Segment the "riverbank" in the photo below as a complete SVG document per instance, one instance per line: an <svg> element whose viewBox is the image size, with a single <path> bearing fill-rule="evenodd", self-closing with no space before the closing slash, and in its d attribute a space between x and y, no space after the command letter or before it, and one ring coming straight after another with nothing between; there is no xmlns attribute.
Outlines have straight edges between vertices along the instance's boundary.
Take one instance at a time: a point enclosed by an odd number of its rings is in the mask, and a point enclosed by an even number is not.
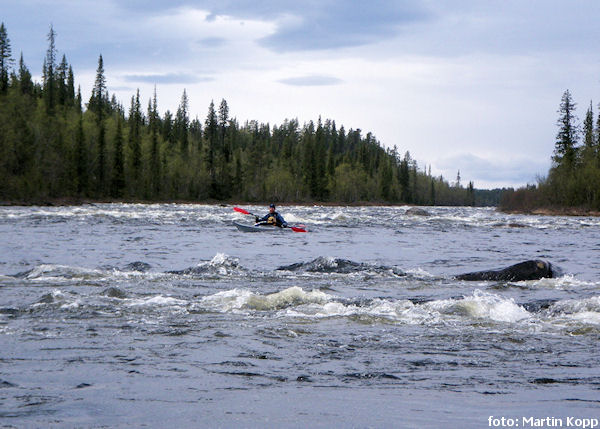
<svg viewBox="0 0 600 429"><path fill-rule="evenodd" d="M552 216L562 216L585 217L600 217L600 212L589 209L577 207L541 207L527 210L507 210L498 208L498 211L509 214L524 214L529 215Z"/></svg>

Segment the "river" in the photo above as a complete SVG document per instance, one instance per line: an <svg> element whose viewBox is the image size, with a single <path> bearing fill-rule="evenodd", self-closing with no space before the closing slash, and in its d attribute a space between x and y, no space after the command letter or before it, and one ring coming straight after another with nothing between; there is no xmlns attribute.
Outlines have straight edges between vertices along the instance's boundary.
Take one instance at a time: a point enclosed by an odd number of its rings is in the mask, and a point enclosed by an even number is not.
<svg viewBox="0 0 600 429"><path fill-rule="evenodd" d="M91 204L77 207L0 207L0 417L3 427L299 427L486 427L504 417L525 426L537 419L600 418L600 218L506 215L489 208L429 207L430 216L410 216L406 207L351 207L283 206L277 209L291 225L304 225L308 234L285 230L261 233L240 233L231 222L252 222L251 217L235 212L232 206L171 204ZM549 261L560 273L557 278L513 282L455 280L456 274L505 267L531 258ZM263 206L242 206L262 216L268 210Z"/></svg>

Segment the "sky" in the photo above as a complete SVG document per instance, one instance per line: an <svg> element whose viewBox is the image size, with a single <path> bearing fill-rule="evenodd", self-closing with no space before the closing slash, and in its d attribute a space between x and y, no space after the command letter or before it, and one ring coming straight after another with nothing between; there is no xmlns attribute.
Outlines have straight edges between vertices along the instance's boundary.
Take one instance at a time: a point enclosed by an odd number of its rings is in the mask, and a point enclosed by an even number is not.
<svg viewBox="0 0 600 429"><path fill-rule="evenodd" d="M337 126L371 132L383 146L409 152L421 170L427 169L453 183L459 171L463 185L472 180L476 188L517 187L535 183L549 171L557 130L558 109L563 93L569 89L577 106L576 116L582 121L591 102L595 116L600 109L600 0L305 0L0 0L0 22L4 22L16 62L21 53L35 80L39 82L51 24L55 31L59 59L65 54L86 101L93 87L99 54L103 59L108 89L126 108L139 88L142 100L150 100L156 86L160 114L176 111L185 88L189 101L190 117L205 120L210 102L228 101L230 115L243 124L248 119L279 126L286 119L297 118L301 124L318 118L335 120Z"/></svg>

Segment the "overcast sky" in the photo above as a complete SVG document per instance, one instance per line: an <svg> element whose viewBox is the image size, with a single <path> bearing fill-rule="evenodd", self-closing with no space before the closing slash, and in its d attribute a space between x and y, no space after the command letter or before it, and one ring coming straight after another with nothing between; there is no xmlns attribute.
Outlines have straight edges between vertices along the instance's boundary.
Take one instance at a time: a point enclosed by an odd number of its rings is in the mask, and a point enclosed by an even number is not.
<svg viewBox="0 0 600 429"><path fill-rule="evenodd" d="M156 84L160 112L176 110L185 87L190 102L190 116L204 121L211 99L218 105L223 97L240 123L250 120L280 124L287 118L298 118L301 123L321 117L335 120L337 125L373 133L385 148L396 145L401 153L409 150L421 169L431 166L432 172L453 182L459 169L463 183L473 180L477 188L526 185L548 172L555 139L557 112L563 92L569 88L577 105L577 115L582 121L591 101L597 116L600 97L600 0L408 0L404 1L300 0L204 0L0 0L0 20L5 24L16 61L22 51L26 64L39 82L50 24L54 27L59 58L65 53L86 101L93 85L98 58L102 53L109 92L115 95L127 108L138 87L146 106Z"/></svg>

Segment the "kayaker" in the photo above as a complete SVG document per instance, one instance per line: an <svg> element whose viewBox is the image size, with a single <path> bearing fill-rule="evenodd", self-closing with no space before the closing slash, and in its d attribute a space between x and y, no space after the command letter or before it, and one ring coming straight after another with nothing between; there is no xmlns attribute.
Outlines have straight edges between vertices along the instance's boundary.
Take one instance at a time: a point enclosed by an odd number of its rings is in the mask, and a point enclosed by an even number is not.
<svg viewBox="0 0 600 429"><path fill-rule="evenodd" d="M276 210L275 204L270 204L269 208L269 212L264 217L260 218L257 216L255 216L255 223L263 222L280 227L288 227L287 223L284 219Z"/></svg>

